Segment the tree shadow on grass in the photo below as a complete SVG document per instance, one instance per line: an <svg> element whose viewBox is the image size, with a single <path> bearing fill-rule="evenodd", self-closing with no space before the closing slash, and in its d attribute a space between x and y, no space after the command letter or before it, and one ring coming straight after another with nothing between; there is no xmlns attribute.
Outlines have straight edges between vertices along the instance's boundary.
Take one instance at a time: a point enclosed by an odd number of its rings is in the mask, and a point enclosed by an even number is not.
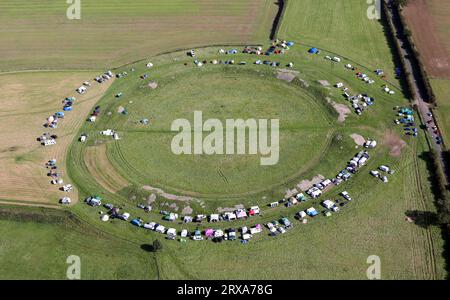
<svg viewBox="0 0 450 300"><path fill-rule="evenodd" d="M154 249L153 245L149 244L143 244L139 247L143 250L147 252L155 252Z"/></svg>
<svg viewBox="0 0 450 300"><path fill-rule="evenodd" d="M439 225L437 213L427 211L409 210L405 212L406 217L407 217L416 225L425 229L431 226L435 226Z"/></svg>

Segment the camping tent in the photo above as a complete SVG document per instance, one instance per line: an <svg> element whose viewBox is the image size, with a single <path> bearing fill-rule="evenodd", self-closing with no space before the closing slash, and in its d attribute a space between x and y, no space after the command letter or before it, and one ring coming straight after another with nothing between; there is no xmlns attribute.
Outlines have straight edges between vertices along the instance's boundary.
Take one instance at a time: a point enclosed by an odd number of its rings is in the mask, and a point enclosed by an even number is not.
<svg viewBox="0 0 450 300"><path fill-rule="evenodd" d="M236 215L238 219L245 218L247 217L247 214L245 210L241 209L240 209L236 211Z"/></svg>
<svg viewBox="0 0 450 300"><path fill-rule="evenodd" d="M226 212L224 215L225 219L229 221L235 220L236 218L236 214L232 212Z"/></svg>
<svg viewBox="0 0 450 300"><path fill-rule="evenodd" d="M308 53L313 54L317 54L319 50L316 48L314 47L310 49L309 48Z"/></svg>
<svg viewBox="0 0 450 300"><path fill-rule="evenodd" d="M205 233L206 237L213 237L214 235L214 230L212 229L206 229Z"/></svg>
<svg viewBox="0 0 450 300"><path fill-rule="evenodd" d="M312 207L306 210L307 215L312 216L312 217L318 215L318 213L315 209L315 208Z"/></svg>
<svg viewBox="0 0 450 300"><path fill-rule="evenodd" d="M213 222L218 222L219 220L219 215L217 214L211 214L210 216L210 220L208 221Z"/></svg>
<svg viewBox="0 0 450 300"><path fill-rule="evenodd" d="M330 209L336 204L333 201L329 200L325 200L325 202L324 200L322 204L325 208Z"/></svg>

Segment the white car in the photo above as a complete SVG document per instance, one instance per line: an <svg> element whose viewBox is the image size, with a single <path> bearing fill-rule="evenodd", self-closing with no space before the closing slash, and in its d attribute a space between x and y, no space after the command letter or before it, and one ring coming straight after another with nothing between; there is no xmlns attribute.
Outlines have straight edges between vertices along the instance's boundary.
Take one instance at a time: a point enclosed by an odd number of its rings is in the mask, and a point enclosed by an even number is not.
<svg viewBox="0 0 450 300"><path fill-rule="evenodd" d="M301 211L296 214L300 217L298 218L302 219L305 218L307 215L304 211Z"/></svg>
<svg viewBox="0 0 450 300"><path fill-rule="evenodd" d="M375 177L379 177L379 173L380 174L378 171L372 170L370 173L371 175Z"/></svg>
<svg viewBox="0 0 450 300"><path fill-rule="evenodd" d="M64 197L60 199L60 203L63 204L69 204L71 203L71 199L68 197Z"/></svg>
<svg viewBox="0 0 450 300"><path fill-rule="evenodd" d="M60 179L53 179L51 182L51 184L55 184L53 185L59 184L63 184L63 179L59 178Z"/></svg>
<svg viewBox="0 0 450 300"><path fill-rule="evenodd" d="M169 228L167 231L167 237L168 239L172 239L172 240L176 238L176 235L177 233L175 228Z"/></svg>
<svg viewBox="0 0 450 300"><path fill-rule="evenodd" d="M73 186L70 184L66 184L68 185L64 185L62 188L64 192L69 192L73 190Z"/></svg>
<svg viewBox="0 0 450 300"><path fill-rule="evenodd" d="M123 213L121 216L122 219L126 221L129 219L130 215L129 213Z"/></svg>
<svg viewBox="0 0 450 300"><path fill-rule="evenodd" d="M280 233L284 234L286 231L283 227L279 227L278 230Z"/></svg>
<svg viewBox="0 0 450 300"><path fill-rule="evenodd" d="M380 170L384 172L389 173L390 172L390 168L387 166L383 165L379 167L379 171Z"/></svg>
<svg viewBox="0 0 450 300"><path fill-rule="evenodd" d="M143 227L150 230L154 230L155 228L156 223L154 222L149 222L151 223L147 223L143 225Z"/></svg>
<svg viewBox="0 0 450 300"><path fill-rule="evenodd" d="M158 225L155 229L155 231L160 233L164 234L166 231L165 227L162 225Z"/></svg>
<svg viewBox="0 0 450 300"><path fill-rule="evenodd" d="M341 196L345 198L346 200L351 201L352 201L352 198L350 197L348 192L347 191L343 191L341 194Z"/></svg>

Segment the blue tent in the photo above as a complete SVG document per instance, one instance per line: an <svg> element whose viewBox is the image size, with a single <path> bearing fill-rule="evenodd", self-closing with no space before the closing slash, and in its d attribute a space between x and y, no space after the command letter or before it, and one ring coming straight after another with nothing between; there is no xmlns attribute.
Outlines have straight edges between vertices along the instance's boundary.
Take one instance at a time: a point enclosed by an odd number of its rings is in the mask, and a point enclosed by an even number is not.
<svg viewBox="0 0 450 300"><path fill-rule="evenodd" d="M307 209L307 214L312 217L317 216L318 214L318 213L315 209L311 209L308 211Z"/></svg>
<svg viewBox="0 0 450 300"><path fill-rule="evenodd" d="M292 47L294 44L295 43L291 41L290 40L287 44L288 47Z"/></svg>
<svg viewBox="0 0 450 300"><path fill-rule="evenodd" d="M318 53L318 49L314 47L314 48L309 49L308 52L311 54L317 54Z"/></svg>
<svg viewBox="0 0 450 300"><path fill-rule="evenodd" d="M62 109L65 111L72 111L72 106L66 106Z"/></svg>
<svg viewBox="0 0 450 300"><path fill-rule="evenodd" d="M59 112L55 113L56 116L61 118L64 117L64 112Z"/></svg>

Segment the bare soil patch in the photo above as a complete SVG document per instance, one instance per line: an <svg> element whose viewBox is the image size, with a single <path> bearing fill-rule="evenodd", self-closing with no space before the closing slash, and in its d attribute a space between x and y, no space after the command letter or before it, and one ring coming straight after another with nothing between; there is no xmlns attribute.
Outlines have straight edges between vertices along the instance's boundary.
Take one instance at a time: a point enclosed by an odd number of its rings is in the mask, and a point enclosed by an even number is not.
<svg viewBox="0 0 450 300"><path fill-rule="evenodd" d="M175 194L166 193L164 190L147 185L143 186L142 188L145 190L154 192L159 195L166 199L170 200L185 201L189 201L194 200L194 198L187 196L173 195Z"/></svg>
<svg viewBox="0 0 450 300"><path fill-rule="evenodd" d="M294 188L295 189L288 189L285 194L284 197L286 199L287 199L298 194L298 190Z"/></svg>
<svg viewBox="0 0 450 300"><path fill-rule="evenodd" d="M350 108L346 105L334 102L329 98L327 98L328 103L334 108L339 115L338 118L338 122L343 123L346 119L349 114L351 114L351 112Z"/></svg>
<svg viewBox="0 0 450 300"><path fill-rule="evenodd" d="M419 50L422 62L430 76L442 78L450 78L450 57L448 49L446 49L444 40L449 40L447 26L447 37L439 35L438 28L436 22L438 18L430 13L430 6L433 2L441 8L441 11L447 11L450 16L450 3L446 0L437 0L433 1L425 0L411 0L407 6L403 9L403 13L412 32L414 41Z"/></svg>
<svg viewBox="0 0 450 300"><path fill-rule="evenodd" d="M383 143L389 147L390 151L390 155L394 157L399 157L401 154L402 149L406 146L406 142L401 139L397 134L392 131L386 132L383 138Z"/></svg>
<svg viewBox="0 0 450 300"><path fill-rule="evenodd" d="M318 81L322 86L327 87L331 85L327 80L320 80Z"/></svg>
<svg viewBox="0 0 450 300"><path fill-rule="evenodd" d="M183 208L181 212L184 215L189 215L193 213L193 209L189 206L187 206Z"/></svg>
<svg viewBox="0 0 450 300"><path fill-rule="evenodd" d="M364 145L366 141L364 137L358 134L354 133L355 134L351 134L350 136L358 146L362 146Z"/></svg>
<svg viewBox="0 0 450 300"><path fill-rule="evenodd" d="M232 212L238 209L243 209L244 207L244 205L242 204L238 204L236 205L232 208L226 207L225 208L219 207L217 208L217 212L222 213L228 212Z"/></svg>
<svg viewBox="0 0 450 300"><path fill-rule="evenodd" d="M276 78L284 81L291 82L296 78L299 73L300 72L296 71L285 69L278 69Z"/></svg>
<svg viewBox="0 0 450 300"><path fill-rule="evenodd" d="M154 88L155 90L158 86L157 82L153 81L149 83L148 86L149 87L154 90Z"/></svg>
<svg viewBox="0 0 450 300"><path fill-rule="evenodd" d="M312 180L302 180L297 186L300 190L305 191L312 187L315 184L319 183L325 179L325 177L324 176L319 174L311 179Z"/></svg>

